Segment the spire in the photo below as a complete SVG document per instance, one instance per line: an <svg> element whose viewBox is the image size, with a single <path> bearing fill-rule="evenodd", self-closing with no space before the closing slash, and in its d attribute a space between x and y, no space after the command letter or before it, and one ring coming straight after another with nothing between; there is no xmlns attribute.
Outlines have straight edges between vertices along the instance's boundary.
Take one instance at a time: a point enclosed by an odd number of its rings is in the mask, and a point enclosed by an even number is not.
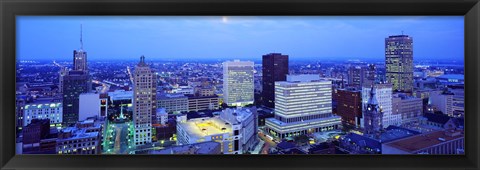
<svg viewBox="0 0 480 170"><path fill-rule="evenodd" d="M376 91L374 87L374 83L371 87L369 101L368 99L368 104L371 104L378 105L378 103L376 99Z"/></svg>
<svg viewBox="0 0 480 170"><path fill-rule="evenodd" d="M143 55L140 57L140 61L138 65L141 66L146 66L145 59L145 57Z"/></svg>
<svg viewBox="0 0 480 170"><path fill-rule="evenodd" d="M83 34L82 23L80 26L81 30L80 28L80 42L81 48L79 49L83 50Z"/></svg>

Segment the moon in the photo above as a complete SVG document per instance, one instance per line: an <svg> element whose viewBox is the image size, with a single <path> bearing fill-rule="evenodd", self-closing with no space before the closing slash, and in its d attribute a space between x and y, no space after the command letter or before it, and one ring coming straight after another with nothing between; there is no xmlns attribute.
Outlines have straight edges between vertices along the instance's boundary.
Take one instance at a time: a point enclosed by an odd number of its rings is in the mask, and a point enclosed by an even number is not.
<svg viewBox="0 0 480 170"><path fill-rule="evenodd" d="M223 16L222 18L222 22L225 23L229 22L228 21L228 20L227 16Z"/></svg>

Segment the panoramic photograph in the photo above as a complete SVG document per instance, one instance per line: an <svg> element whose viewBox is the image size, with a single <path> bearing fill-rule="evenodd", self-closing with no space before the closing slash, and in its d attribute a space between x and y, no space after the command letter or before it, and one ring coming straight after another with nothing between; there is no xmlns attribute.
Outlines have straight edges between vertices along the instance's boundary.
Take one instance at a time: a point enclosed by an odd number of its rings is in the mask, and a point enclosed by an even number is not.
<svg viewBox="0 0 480 170"><path fill-rule="evenodd" d="M69 154L88 155L111 154L155 155L174 154L260 154L265 155L330 154L465 155L464 130L464 16L16 16L16 154Z"/></svg>

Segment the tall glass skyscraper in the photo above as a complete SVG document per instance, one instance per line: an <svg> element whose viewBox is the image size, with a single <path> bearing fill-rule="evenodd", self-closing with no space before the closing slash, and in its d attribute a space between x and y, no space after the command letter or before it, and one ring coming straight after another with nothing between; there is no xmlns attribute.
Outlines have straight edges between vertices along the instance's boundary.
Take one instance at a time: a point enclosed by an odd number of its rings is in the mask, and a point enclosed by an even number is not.
<svg viewBox="0 0 480 170"><path fill-rule="evenodd" d="M230 106L244 106L249 104L253 104L254 100L254 63L250 61L243 61L235 60L233 61L228 61L223 63L223 92L224 102Z"/></svg>
<svg viewBox="0 0 480 170"><path fill-rule="evenodd" d="M385 52L386 80L393 85L393 89L394 91L410 93L413 91L413 38L406 35L397 35L391 36L385 39Z"/></svg>

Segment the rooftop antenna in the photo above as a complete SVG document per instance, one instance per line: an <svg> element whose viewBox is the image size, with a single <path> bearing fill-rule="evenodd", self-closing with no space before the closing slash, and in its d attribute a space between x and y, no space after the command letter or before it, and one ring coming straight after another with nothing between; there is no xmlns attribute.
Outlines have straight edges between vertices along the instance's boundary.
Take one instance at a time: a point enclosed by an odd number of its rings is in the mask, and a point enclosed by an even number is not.
<svg viewBox="0 0 480 170"><path fill-rule="evenodd" d="M82 23L80 26L81 29L80 34L80 38L81 48L83 51L83 36L82 32L83 34Z"/></svg>

